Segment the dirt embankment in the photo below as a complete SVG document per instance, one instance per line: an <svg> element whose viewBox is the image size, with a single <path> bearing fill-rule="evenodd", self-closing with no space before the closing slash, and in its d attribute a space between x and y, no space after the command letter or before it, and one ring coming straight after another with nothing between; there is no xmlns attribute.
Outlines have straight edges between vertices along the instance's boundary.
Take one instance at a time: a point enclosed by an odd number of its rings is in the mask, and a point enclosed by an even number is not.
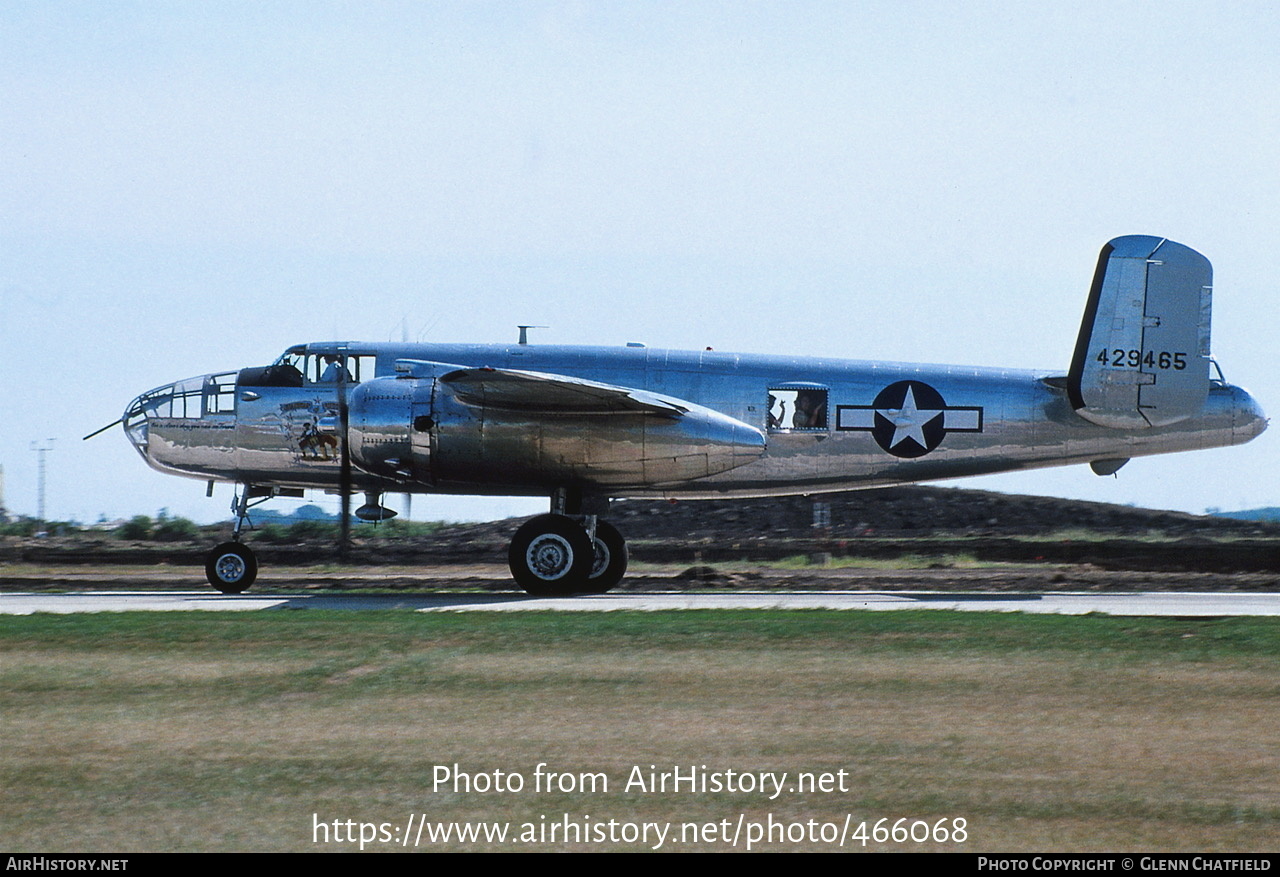
<svg viewBox="0 0 1280 877"><path fill-rule="evenodd" d="M796 554L850 556L873 559L926 558L959 555L987 562L1086 564L1106 569L1217 572L1280 571L1280 525L1098 503L967 490L915 486L807 497L789 497L745 502L615 503L610 519L630 538L634 556L686 560L776 559Z"/></svg>
<svg viewBox="0 0 1280 877"><path fill-rule="evenodd" d="M955 568L957 560L1038 566L1067 565L1084 569L1229 574L1280 572L1280 525L1250 522L1105 504L957 489L912 486L807 497L687 502L614 502L608 517L627 537L634 561L695 565L739 561L750 563L802 556L818 567L848 557L901 562L924 568ZM428 536L405 538L390 528L360 528L348 562L375 567L428 565L435 567L503 563L508 541L520 521L445 526ZM0 540L0 564L51 565L112 565L200 567L207 546L226 538L226 528L208 528L195 543L126 542L109 536ZM337 558L334 540L325 538L267 543L249 536L265 567L333 563Z"/></svg>

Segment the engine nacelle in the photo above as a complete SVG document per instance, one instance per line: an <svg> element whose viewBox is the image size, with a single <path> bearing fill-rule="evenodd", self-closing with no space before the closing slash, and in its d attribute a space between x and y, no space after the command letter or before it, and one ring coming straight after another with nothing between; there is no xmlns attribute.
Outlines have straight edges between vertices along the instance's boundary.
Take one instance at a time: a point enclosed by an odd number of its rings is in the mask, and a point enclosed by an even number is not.
<svg viewBox="0 0 1280 877"><path fill-rule="evenodd" d="M348 440L352 463L371 473L399 480L431 483L431 443L433 422L430 415L433 380L384 378L366 382L354 388L349 397Z"/></svg>
<svg viewBox="0 0 1280 877"><path fill-rule="evenodd" d="M353 463L374 474L448 490L451 485L482 485L496 492L527 493L531 490L575 485L602 492L680 484L724 472L758 459L766 449L765 437L758 429L710 409L674 399L666 410L549 410L534 400L528 405L489 404L441 379L401 377L372 380L354 388L350 399L349 440Z"/></svg>

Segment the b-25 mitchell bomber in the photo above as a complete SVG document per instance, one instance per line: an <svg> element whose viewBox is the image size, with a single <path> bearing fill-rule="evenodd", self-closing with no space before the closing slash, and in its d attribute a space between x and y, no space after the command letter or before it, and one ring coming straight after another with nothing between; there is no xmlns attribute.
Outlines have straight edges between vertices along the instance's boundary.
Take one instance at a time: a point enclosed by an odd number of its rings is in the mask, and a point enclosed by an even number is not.
<svg viewBox="0 0 1280 877"><path fill-rule="evenodd" d="M251 507L274 496L302 496L305 488L366 495L357 517L375 522L395 514L380 504L384 492L549 496L551 509L517 529L508 549L512 577L532 594L603 593L624 577L628 553L623 536L605 518L610 500L620 498L708 498L818 493L1079 463L1111 475L1132 457L1240 444L1261 434L1268 420L1247 391L1227 383L1210 355L1211 265L1193 249L1155 236L1128 236L1112 240L1101 252L1070 367L1057 372L655 349L635 344L614 348L528 344L523 331L517 344L310 343L291 347L271 365L190 378L147 391L129 403L119 423L146 462L161 472L237 484L233 538L210 551L205 568L211 585L226 593L241 593L256 578L257 560L240 538Z"/></svg>

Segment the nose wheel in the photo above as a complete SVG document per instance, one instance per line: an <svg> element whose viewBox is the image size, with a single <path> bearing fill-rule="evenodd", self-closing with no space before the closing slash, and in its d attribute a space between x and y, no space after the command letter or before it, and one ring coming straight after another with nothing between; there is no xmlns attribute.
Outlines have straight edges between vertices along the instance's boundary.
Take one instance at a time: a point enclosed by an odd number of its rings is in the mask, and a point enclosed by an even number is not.
<svg viewBox="0 0 1280 877"><path fill-rule="evenodd" d="M258 565L255 553L239 541L250 507L270 499L274 492L245 485L244 490L233 499L232 510L236 516L233 528L233 540L218 545L206 555L205 571L208 582L215 588L225 594L239 594L246 590L256 580Z"/></svg>
<svg viewBox="0 0 1280 877"><path fill-rule="evenodd" d="M258 566L254 552L243 544L235 542L227 542L219 545L210 551L206 556L205 570L208 581L218 590L225 594L239 594L248 588L256 578Z"/></svg>

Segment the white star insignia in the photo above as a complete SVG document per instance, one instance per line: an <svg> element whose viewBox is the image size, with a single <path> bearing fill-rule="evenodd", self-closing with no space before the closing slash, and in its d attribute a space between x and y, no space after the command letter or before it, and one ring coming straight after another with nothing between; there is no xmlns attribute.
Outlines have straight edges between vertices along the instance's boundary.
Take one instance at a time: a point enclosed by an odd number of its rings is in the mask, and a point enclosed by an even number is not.
<svg viewBox="0 0 1280 877"><path fill-rule="evenodd" d="M928 447L922 428L944 413L943 409L918 409L912 389L909 385L900 409L877 409L876 412L887 419L895 428L893 437L889 444L890 449L895 447L909 437L924 449Z"/></svg>

